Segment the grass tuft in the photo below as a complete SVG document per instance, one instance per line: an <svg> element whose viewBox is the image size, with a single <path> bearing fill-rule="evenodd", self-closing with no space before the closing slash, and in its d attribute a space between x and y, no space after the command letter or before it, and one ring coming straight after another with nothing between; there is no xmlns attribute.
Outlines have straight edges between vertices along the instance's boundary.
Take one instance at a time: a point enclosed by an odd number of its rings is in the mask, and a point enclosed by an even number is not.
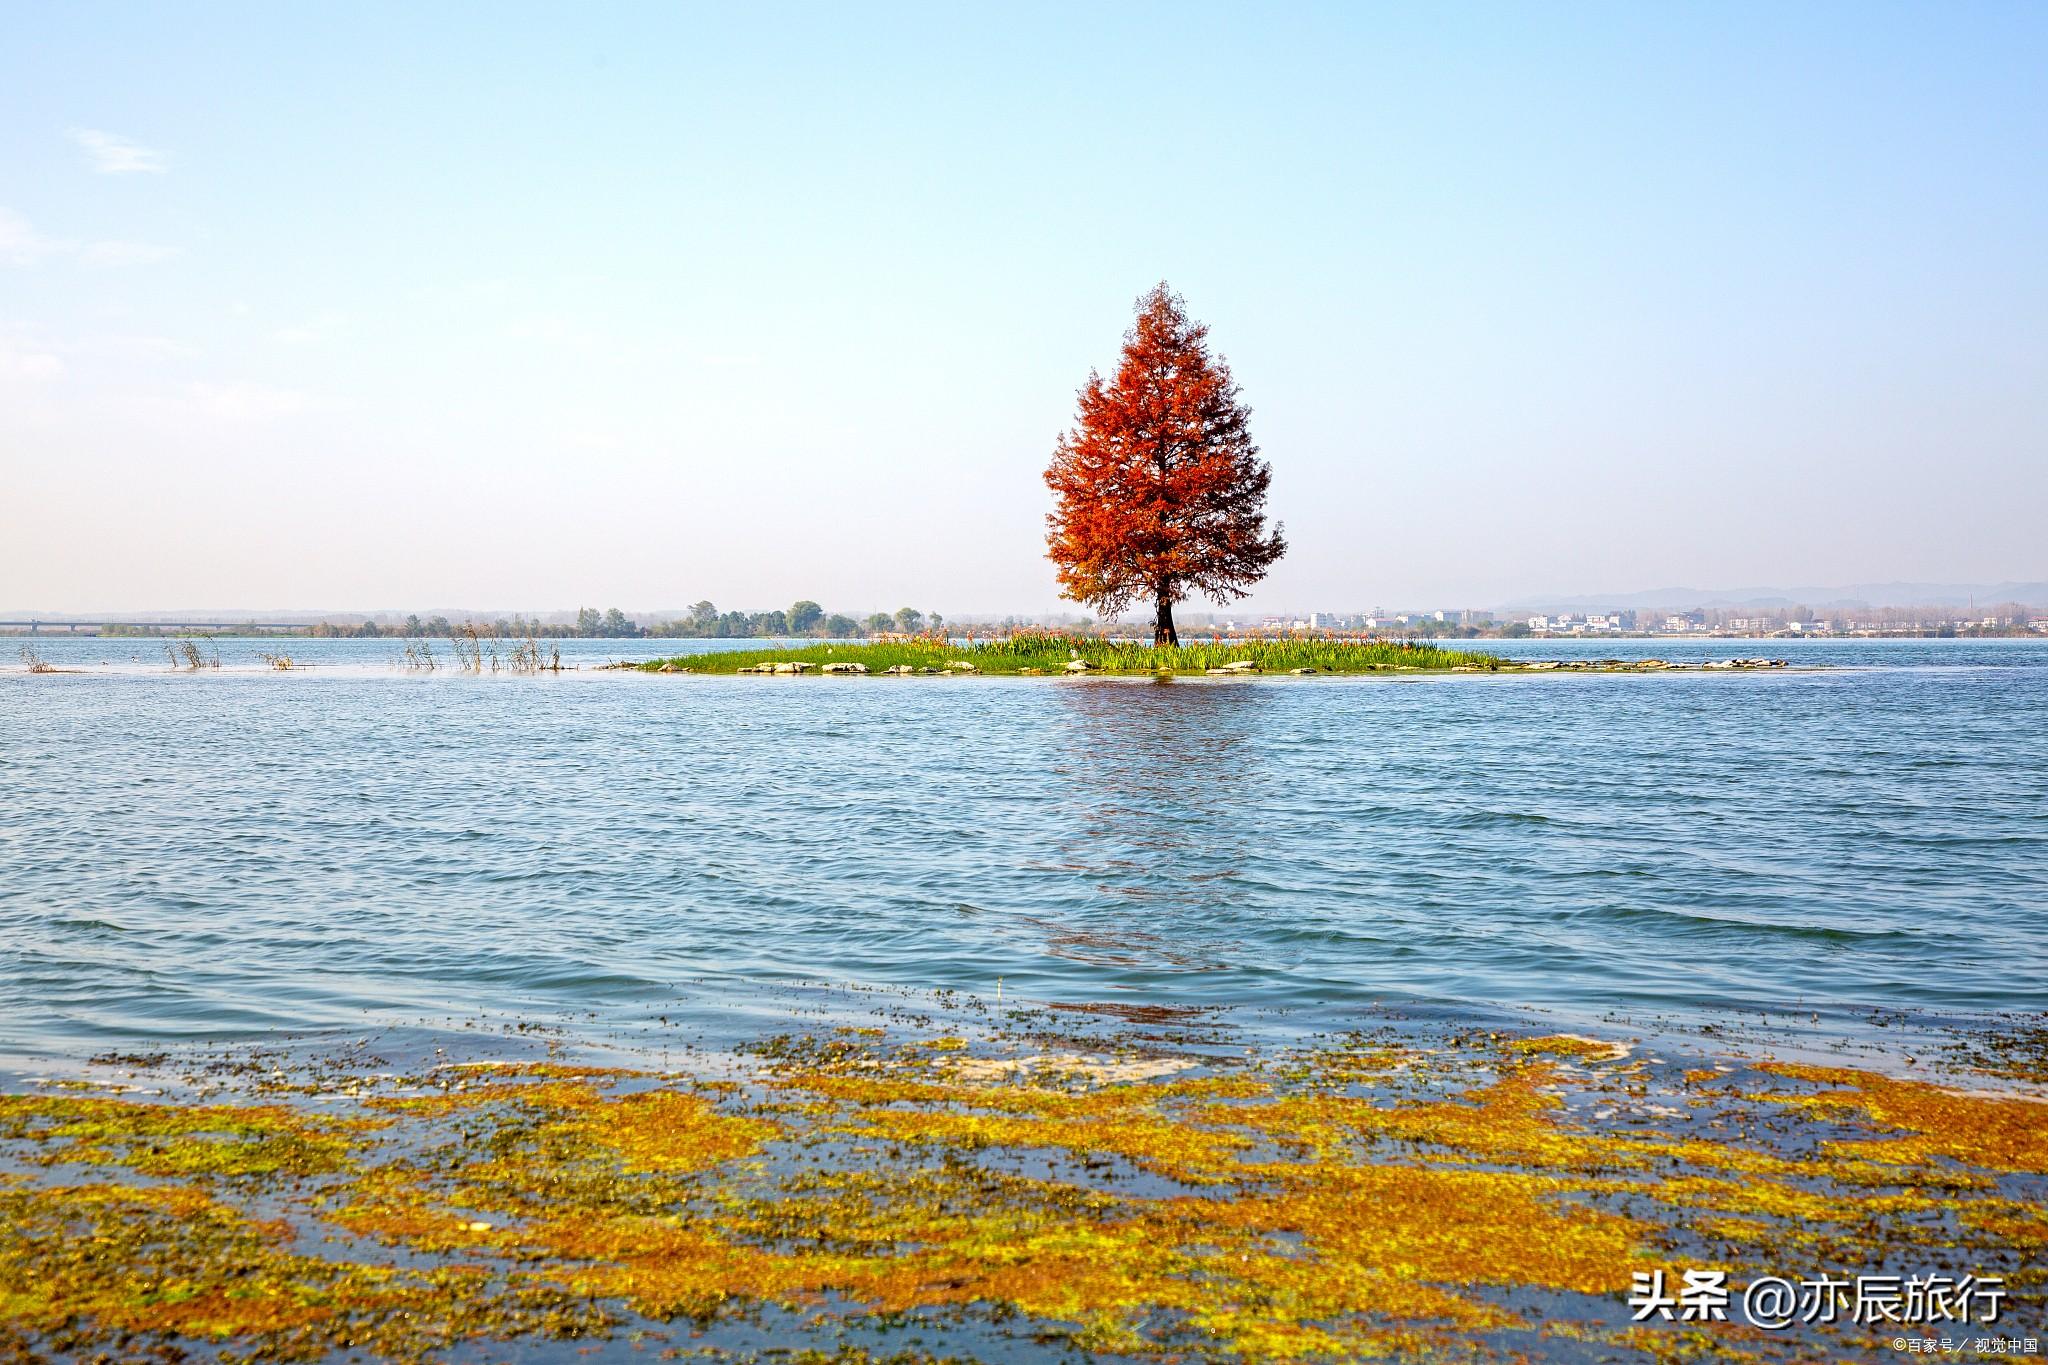
<svg viewBox="0 0 2048 1365"><path fill-rule="evenodd" d="M682 656L639 664L640 670L721 674L751 671L764 664L803 663L817 670L830 663L861 663L875 676L895 667L945 672L964 662L979 674L1064 674L1075 659L1088 663L1090 672L1125 675L1200 674L1249 662L1259 672L1284 674L1300 669L1331 673L1362 673L1497 667L1508 661L1471 651L1444 649L1425 643L1371 640L1296 639L1190 643L1175 647L1123 644L1080 636L1034 634L970 645L927 639L864 643L823 643L794 647L769 647Z"/></svg>

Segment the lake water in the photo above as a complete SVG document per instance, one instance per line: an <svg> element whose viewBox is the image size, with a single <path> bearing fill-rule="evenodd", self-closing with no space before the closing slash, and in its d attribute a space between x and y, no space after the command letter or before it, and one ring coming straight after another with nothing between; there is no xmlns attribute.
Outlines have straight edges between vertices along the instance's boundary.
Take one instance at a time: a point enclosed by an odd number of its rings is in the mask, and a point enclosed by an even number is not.
<svg viewBox="0 0 2048 1365"><path fill-rule="evenodd" d="M223 642L221 671L169 672L157 642L52 639L35 646L68 674L0 674L0 1054L77 1059L103 1049L396 1026L432 1031L539 1018L594 1039L670 1014L731 1036L761 1025L814 983L1038 1001L1223 1006L1287 1029L1340 1025L1374 1003L1455 1020L1513 1017L1705 1026L1797 1018L1833 1040L1884 1041L1890 1028L2048 1005L2048 641L1520 643L1517 655L1782 656L1828 669L1761 674L1138 682L1019 679L710 679L585 671L543 678L402 672L391 641ZM565 658L584 664L706 647L692 642L565 642ZM313 668L271 673L257 651L282 648Z"/></svg>

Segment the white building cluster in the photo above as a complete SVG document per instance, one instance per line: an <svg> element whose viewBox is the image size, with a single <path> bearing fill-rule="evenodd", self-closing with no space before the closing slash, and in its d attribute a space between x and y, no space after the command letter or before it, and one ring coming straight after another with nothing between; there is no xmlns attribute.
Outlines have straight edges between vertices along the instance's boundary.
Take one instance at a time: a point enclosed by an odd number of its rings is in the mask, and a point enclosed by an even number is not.
<svg viewBox="0 0 2048 1365"><path fill-rule="evenodd" d="M1533 615L1526 619L1530 631L1556 635L1586 635L1615 634L1635 629L1634 613L1592 613L1580 614L1565 612L1551 616Z"/></svg>

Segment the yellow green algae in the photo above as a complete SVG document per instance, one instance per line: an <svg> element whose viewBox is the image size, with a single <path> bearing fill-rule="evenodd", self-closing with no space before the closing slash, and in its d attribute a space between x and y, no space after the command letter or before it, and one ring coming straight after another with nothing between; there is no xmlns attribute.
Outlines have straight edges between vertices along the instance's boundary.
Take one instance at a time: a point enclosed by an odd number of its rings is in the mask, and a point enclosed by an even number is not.
<svg viewBox="0 0 2048 1365"><path fill-rule="evenodd" d="M73 1096L58 1100L36 1096L0 1095L0 1139L33 1139L37 1150L33 1159L46 1164L65 1162L125 1166L153 1176L320 1174L340 1170L349 1162L351 1135L379 1126L373 1119L321 1120L278 1105L152 1105L114 1098Z"/></svg>
<svg viewBox="0 0 2048 1365"><path fill-rule="evenodd" d="M576 1340L654 1330L691 1352L748 1354L743 1328L809 1347L851 1328L968 1330L970 1340L1152 1360L1295 1361L1519 1357L1569 1345L1614 1358L1835 1358L1879 1349L1885 1329L1840 1326L1773 1335L1734 1322L1632 1324L1624 1301L1638 1272L1724 1269L1737 1290L1755 1276L1966 1270L2007 1277L2010 1317L2038 1322L2043 1304L2048 1105L1838 1067L1658 1070L1623 1044L1559 1035L1434 1045L1359 1036L1237 1061L1051 1051L1026 1038L902 1038L853 1029L768 1044L738 1079L545 1062L443 1067L421 1076L271 1081L261 1104L48 1089L0 1098L0 1360L206 1350L238 1358L423 1357L470 1338ZM843 1343L829 1359L884 1359Z"/></svg>

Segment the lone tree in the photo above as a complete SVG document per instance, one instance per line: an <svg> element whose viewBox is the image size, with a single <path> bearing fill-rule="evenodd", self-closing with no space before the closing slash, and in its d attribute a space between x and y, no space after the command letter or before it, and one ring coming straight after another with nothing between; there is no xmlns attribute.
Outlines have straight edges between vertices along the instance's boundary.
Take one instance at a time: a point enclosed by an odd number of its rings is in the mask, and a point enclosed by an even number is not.
<svg viewBox="0 0 2048 1365"><path fill-rule="evenodd" d="M1250 436L1246 409L1225 360L1208 352L1205 326L1188 318L1183 300L1163 282L1141 298L1115 376L1107 383L1093 370L1080 392L1076 428L1060 437L1045 477L1056 501L1048 521L1048 546L1064 596L1093 606L1106 619L1140 599L1155 603L1154 645L1178 645L1171 606L1195 592L1220 602L1242 597L1286 551L1281 525L1266 529L1264 505L1272 473Z"/></svg>

